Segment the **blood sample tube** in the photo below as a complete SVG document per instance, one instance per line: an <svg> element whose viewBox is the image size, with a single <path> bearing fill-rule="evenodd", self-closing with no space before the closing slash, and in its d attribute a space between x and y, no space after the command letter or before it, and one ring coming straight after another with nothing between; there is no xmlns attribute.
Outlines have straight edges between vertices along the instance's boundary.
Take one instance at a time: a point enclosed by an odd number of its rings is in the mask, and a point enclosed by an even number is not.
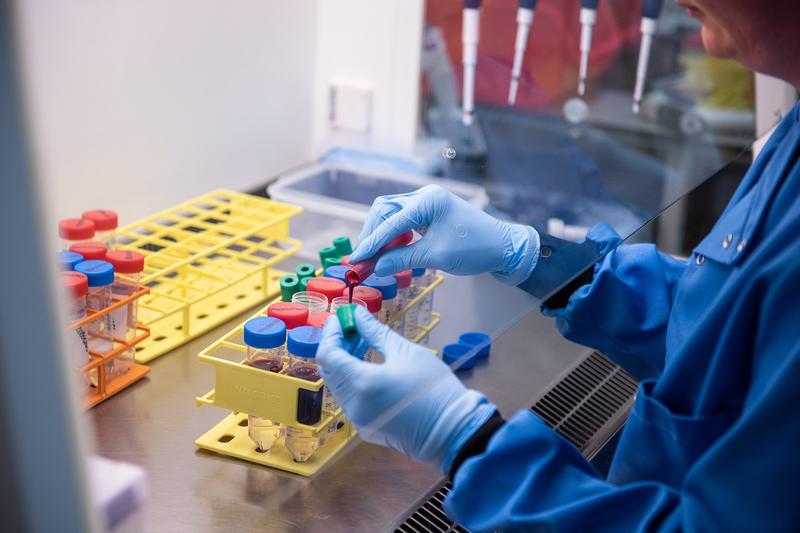
<svg viewBox="0 0 800 533"><path fill-rule="evenodd" d="M403 311L410 300L410 295L412 280L412 270L407 270L394 274L393 276L397 281L398 285L397 308L397 317L393 325L393 329L402 335L405 335L405 315Z"/></svg>
<svg viewBox="0 0 800 533"><path fill-rule="evenodd" d="M75 267L75 271L86 275L88 283L87 305L90 310L101 312L112 304L111 289L114 279L114 270L112 265L105 261L91 260L78 263ZM88 343L89 351L99 355L105 355L113 349L113 334L112 315L107 313L92 320L87 325ZM92 385L97 386L97 371L93 369L90 373L90 378ZM113 363L109 361L106 365L106 375L109 376Z"/></svg>
<svg viewBox="0 0 800 533"><path fill-rule="evenodd" d="M309 314L306 325L314 327L320 328L324 327L324 324L327 319L333 313L325 311L326 312L322 312L311 314Z"/></svg>
<svg viewBox="0 0 800 533"><path fill-rule="evenodd" d="M323 294L309 290L295 293L292 297L292 302L306 306L308 310L309 315L328 311L329 305L328 298Z"/></svg>
<svg viewBox="0 0 800 533"><path fill-rule="evenodd" d="M357 299L364 302L369 312L376 318L380 320L383 300L383 297L381 291L373 287L369 287L362 285L360 285L353 288L353 301ZM349 298L349 288L346 288L341 295Z"/></svg>
<svg viewBox="0 0 800 533"><path fill-rule="evenodd" d="M106 245L100 242L82 242L73 244L69 247L69 251L83 256L84 260L104 260L108 249Z"/></svg>
<svg viewBox="0 0 800 533"><path fill-rule="evenodd" d="M301 326L288 333L287 347L289 354L289 367L288 376L313 382L319 381L320 377L318 366L316 362L316 351L321 337L322 329L309 326ZM320 440L311 430L289 426L286 430L285 446L292 455L295 462L305 462L310 458L319 446ZM321 421L323 401L325 390L314 391L300 390L298 394L297 421L302 424L315 425Z"/></svg>
<svg viewBox="0 0 800 533"><path fill-rule="evenodd" d="M351 254L353 250L351 242L349 238L345 236L341 236L333 239L333 247L337 250L339 257Z"/></svg>
<svg viewBox="0 0 800 533"><path fill-rule="evenodd" d="M346 284L346 273L349 269L349 267L342 265L335 265L327 268L324 272L324 277L336 279Z"/></svg>
<svg viewBox="0 0 800 533"><path fill-rule="evenodd" d="M346 283L337 279L329 277L321 277L309 280L308 285L308 290L325 295L329 302L341 295L343 290L346 286Z"/></svg>
<svg viewBox="0 0 800 533"><path fill-rule="evenodd" d="M316 269L313 264L309 263L303 263L296 266L295 272L297 276L301 280L306 277L316 277Z"/></svg>
<svg viewBox="0 0 800 533"><path fill-rule="evenodd" d="M139 290L139 285L141 273L144 269L145 259L141 253L128 250L113 250L106 253L106 260L114 266L115 280L112 286L112 297L119 299L124 299L129 297ZM136 329L138 310L138 298L112 312L112 322L114 329L114 339L123 342L131 342L136 336ZM132 346L115 358L113 368L115 374L126 373L134 361L135 348Z"/></svg>
<svg viewBox="0 0 800 533"><path fill-rule="evenodd" d="M308 319L309 312L307 307L301 304L288 302L277 302L272 304L268 307L267 316L279 319L284 322L287 330L292 330L298 327L305 326Z"/></svg>
<svg viewBox="0 0 800 533"><path fill-rule="evenodd" d="M280 286L281 300L285 302L290 302L294 293L298 292L299 288L299 278L294 274L288 274L280 278L279 283Z"/></svg>
<svg viewBox="0 0 800 533"><path fill-rule="evenodd" d="M356 285L363 282L374 272L374 268L381 255L387 251L394 248L407 245L413 240L413 232L409 231L400 235L377 252L373 257L355 264L348 272L346 277L348 284Z"/></svg>
<svg viewBox="0 0 800 533"><path fill-rule="evenodd" d="M95 223L95 239L104 244L110 249L114 249L115 239L115 231L118 226L118 217L116 212L108 210L93 210L83 213L82 217Z"/></svg>
<svg viewBox="0 0 800 533"><path fill-rule="evenodd" d="M72 271L66 271L61 273L60 281L65 294L66 304L66 318L67 324L72 324L86 317L86 299L88 291L88 279L84 274ZM75 337L70 337L68 341L69 347L76 360L75 367L81 367L89 361L87 336L83 325L74 329Z"/></svg>
<svg viewBox="0 0 800 533"><path fill-rule="evenodd" d="M243 337L244 341L247 346L247 361L248 365L264 371L277 373L283 369L285 352L284 347L286 340L286 326L280 319L269 317L256 317L247 321L244 326ZM248 435L255 444L258 451L264 452L270 449L281 435L281 425L270 420L248 414Z"/></svg>
<svg viewBox="0 0 800 533"><path fill-rule="evenodd" d="M74 266L79 263L85 260L80 254L72 252L66 251L62 251L57 253L57 261L58 267L60 271L70 271L74 270Z"/></svg>
<svg viewBox="0 0 800 533"><path fill-rule="evenodd" d="M390 276L383 277L372 274L363 283L363 285L377 289L382 293L383 300L381 314L377 317L381 322L388 325L394 320L397 310L397 300L398 286L397 281L394 277Z"/></svg>
<svg viewBox="0 0 800 533"><path fill-rule="evenodd" d="M82 218L68 218L60 221L58 226L59 228L59 234L62 240L62 250L68 250L70 246L77 243L90 241L94 238L95 232L95 224L90 220Z"/></svg>
<svg viewBox="0 0 800 533"><path fill-rule="evenodd" d="M349 255L348 255L341 257L341 264L342 266L346 266L350 268L352 268L353 265L349 262Z"/></svg>

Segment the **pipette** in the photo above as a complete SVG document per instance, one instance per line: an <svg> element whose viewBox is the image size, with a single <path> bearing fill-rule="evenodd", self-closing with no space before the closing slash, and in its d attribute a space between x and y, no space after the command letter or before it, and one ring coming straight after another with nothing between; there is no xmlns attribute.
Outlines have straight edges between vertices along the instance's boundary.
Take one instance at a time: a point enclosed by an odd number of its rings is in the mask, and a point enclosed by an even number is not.
<svg viewBox="0 0 800 533"><path fill-rule="evenodd" d="M586 84L588 69L589 54L591 50L591 46L593 29L596 21L596 12L599 0L581 0L580 22L582 27L581 32L580 47L581 57L579 75L579 83L578 92L582 97L586 91Z"/></svg>
<svg viewBox="0 0 800 533"><path fill-rule="evenodd" d="M528 38L530 28L533 22L535 9L538 0L519 0L519 5L517 13L517 29L515 45L515 52L512 69L512 73L508 97L508 102L511 106L515 104L519 80L522 68L522 63Z"/></svg>
<svg viewBox="0 0 800 533"><path fill-rule="evenodd" d="M463 67L462 121L465 126L471 125L474 118L474 95L475 75L477 60L477 51L479 36L480 14L480 0L464 0L462 37L463 51L462 63Z"/></svg>
<svg viewBox="0 0 800 533"><path fill-rule="evenodd" d="M633 113L638 114L640 110L640 106L643 95L644 87L646 80L650 54L653 38L657 25L657 20L663 5L663 0L643 0L642 5L642 15L641 28L642 36L636 78L635 91L634 89Z"/></svg>

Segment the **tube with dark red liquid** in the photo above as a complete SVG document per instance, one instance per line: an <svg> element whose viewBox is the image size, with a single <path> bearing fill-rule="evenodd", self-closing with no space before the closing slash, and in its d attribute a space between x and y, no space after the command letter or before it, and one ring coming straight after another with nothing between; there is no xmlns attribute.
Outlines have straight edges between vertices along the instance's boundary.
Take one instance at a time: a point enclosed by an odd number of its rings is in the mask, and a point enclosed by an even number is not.
<svg viewBox="0 0 800 533"><path fill-rule="evenodd" d="M353 286L361 283L374 272L375 265L381 256L386 252L395 248L408 245L413 240L413 235L411 230L400 235L383 247L372 257L353 265L351 269L347 271L345 275L348 285Z"/></svg>

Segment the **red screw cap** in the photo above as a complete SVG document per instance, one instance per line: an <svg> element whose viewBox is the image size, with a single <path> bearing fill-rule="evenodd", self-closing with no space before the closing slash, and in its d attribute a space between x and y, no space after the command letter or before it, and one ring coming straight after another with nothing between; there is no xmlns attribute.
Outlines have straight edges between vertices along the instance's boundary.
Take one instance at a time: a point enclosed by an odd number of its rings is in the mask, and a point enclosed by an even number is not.
<svg viewBox="0 0 800 533"><path fill-rule="evenodd" d="M105 260L113 265L115 272L126 274L134 274L142 272L144 269L145 259L143 254L128 250L114 250L106 252Z"/></svg>
<svg viewBox="0 0 800 533"><path fill-rule="evenodd" d="M305 325L308 319L308 308L302 304L290 302L276 302L268 307L267 315L282 320L285 324L288 330Z"/></svg>
<svg viewBox="0 0 800 533"><path fill-rule="evenodd" d="M71 252L80 254L85 260L104 260L107 252L107 248L104 244L95 242L82 242L74 244L69 247L69 251Z"/></svg>
<svg viewBox="0 0 800 533"><path fill-rule="evenodd" d="M88 292L88 279L86 275L82 273L74 271L66 271L60 273L60 279L62 286L71 297L80 297L85 296Z"/></svg>
<svg viewBox="0 0 800 533"><path fill-rule="evenodd" d="M93 221L97 231L108 231L116 229L118 226L118 217L116 212L108 210L93 210L83 213L82 218Z"/></svg>
<svg viewBox="0 0 800 533"><path fill-rule="evenodd" d="M59 234L62 239L73 241L82 240L87 240L93 238L95 233L95 225L93 221L82 218L70 218L59 221Z"/></svg>

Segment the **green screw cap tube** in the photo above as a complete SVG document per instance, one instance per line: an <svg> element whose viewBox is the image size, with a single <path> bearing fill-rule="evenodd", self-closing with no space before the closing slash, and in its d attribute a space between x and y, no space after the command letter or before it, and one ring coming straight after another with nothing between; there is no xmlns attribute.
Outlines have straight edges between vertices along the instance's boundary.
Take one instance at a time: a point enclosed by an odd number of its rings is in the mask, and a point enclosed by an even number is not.
<svg viewBox="0 0 800 533"><path fill-rule="evenodd" d="M341 258L339 257L327 257L323 262L323 270L327 269L328 267L333 266L341 265Z"/></svg>
<svg viewBox="0 0 800 533"><path fill-rule="evenodd" d="M280 283L281 300L285 302L291 302L293 294L299 291L299 280L295 274L289 274L280 278L279 285Z"/></svg>
<svg viewBox="0 0 800 533"><path fill-rule="evenodd" d="M316 268L310 263L302 263L297 266L295 271L298 278L301 280L306 277L315 277L316 273Z"/></svg>
<svg viewBox="0 0 800 533"><path fill-rule="evenodd" d="M324 269L324 263L326 258L331 258L340 257L338 250L334 246L331 246L320 249L319 253L320 261Z"/></svg>
<svg viewBox="0 0 800 533"><path fill-rule="evenodd" d="M333 239L333 244L337 251L339 256L343 256L351 254L353 250L351 242L349 238L345 236L341 236Z"/></svg>
<svg viewBox="0 0 800 533"><path fill-rule="evenodd" d="M356 304L346 304L337 308L336 312L344 337L348 339L358 335L358 332L355 319L355 312Z"/></svg>
<svg viewBox="0 0 800 533"><path fill-rule="evenodd" d="M314 279L313 278L312 276L308 276L300 279L300 291L304 292L308 290L307 286L310 279Z"/></svg>

